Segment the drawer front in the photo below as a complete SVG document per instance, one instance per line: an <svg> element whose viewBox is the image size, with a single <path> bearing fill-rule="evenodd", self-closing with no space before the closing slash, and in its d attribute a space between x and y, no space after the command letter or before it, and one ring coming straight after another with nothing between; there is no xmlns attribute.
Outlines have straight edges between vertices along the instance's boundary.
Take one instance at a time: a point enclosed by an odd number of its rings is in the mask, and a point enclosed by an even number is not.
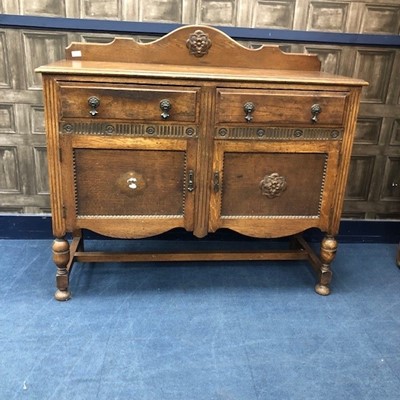
<svg viewBox="0 0 400 400"><path fill-rule="evenodd" d="M170 217L183 217L185 212L186 160L186 152L176 150L166 151L156 150L74 149L74 167L75 205L77 217L112 216L121 216Z"/></svg>
<svg viewBox="0 0 400 400"><path fill-rule="evenodd" d="M289 90L249 90L221 89L217 89L217 98L216 119L217 123L264 124L271 126L289 125L330 126L341 126L343 123L344 109L348 92L329 92Z"/></svg>
<svg viewBox="0 0 400 400"><path fill-rule="evenodd" d="M176 87L164 87L116 85L73 84L60 83L59 89L61 101L61 119L121 120L140 121L156 121L188 122L193 123L197 121L198 108L197 103L197 88L187 89Z"/></svg>

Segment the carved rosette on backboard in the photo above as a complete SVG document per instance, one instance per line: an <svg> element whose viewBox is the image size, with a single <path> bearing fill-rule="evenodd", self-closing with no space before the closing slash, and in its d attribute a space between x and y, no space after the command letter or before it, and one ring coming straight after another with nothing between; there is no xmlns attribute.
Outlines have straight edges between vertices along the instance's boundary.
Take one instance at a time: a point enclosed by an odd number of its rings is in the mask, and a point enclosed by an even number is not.
<svg viewBox="0 0 400 400"><path fill-rule="evenodd" d="M261 190L262 194L269 198L274 198L279 196L285 191L287 187L287 183L285 178L277 173L273 173L269 175L266 175L261 181L259 185Z"/></svg>
<svg viewBox="0 0 400 400"><path fill-rule="evenodd" d="M197 30L190 35L186 42L186 45L189 50L190 54L196 57L202 57L207 54L212 44L211 40L209 39L208 35L201 30Z"/></svg>

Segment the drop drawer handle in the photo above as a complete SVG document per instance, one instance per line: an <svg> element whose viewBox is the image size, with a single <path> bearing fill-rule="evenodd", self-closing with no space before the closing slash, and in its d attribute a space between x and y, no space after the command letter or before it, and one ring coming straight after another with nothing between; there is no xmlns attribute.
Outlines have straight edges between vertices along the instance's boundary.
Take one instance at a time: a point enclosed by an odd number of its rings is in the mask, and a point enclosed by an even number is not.
<svg viewBox="0 0 400 400"><path fill-rule="evenodd" d="M164 99L160 101L160 108L163 112L161 114L162 119L168 119L170 116L169 111L171 110L172 106L169 100L168 99Z"/></svg>
<svg viewBox="0 0 400 400"><path fill-rule="evenodd" d="M90 116L96 116L98 113L97 108L98 108L100 104L100 100L99 98L95 96L92 96L88 98L88 103L91 108L88 112L92 115Z"/></svg>
<svg viewBox="0 0 400 400"><path fill-rule="evenodd" d="M318 113L319 115L322 111L322 109L319 104L313 104L311 107L311 113L312 115L311 120L313 123L317 123L318 121Z"/></svg>
<svg viewBox="0 0 400 400"><path fill-rule="evenodd" d="M243 107L244 110L246 114L245 116L245 120L250 123L253 118L253 117L251 114L255 111L255 107L254 103L250 102L246 102Z"/></svg>

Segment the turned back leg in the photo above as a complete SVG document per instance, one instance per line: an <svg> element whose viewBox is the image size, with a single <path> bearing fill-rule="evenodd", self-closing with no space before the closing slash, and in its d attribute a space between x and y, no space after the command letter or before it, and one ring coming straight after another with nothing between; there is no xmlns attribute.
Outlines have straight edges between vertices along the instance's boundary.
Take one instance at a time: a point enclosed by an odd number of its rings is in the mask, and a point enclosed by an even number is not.
<svg viewBox="0 0 400 400"><path fill-rule="evenodd" d="M328 295L330 292L329 284L330 284L332 277L332 272L330 266L335 257L337 248L337 242L335 238L330 235L326 235L322 241L320 255L321 263L319 281L315 287L316 292L321 295Z"/></svg>

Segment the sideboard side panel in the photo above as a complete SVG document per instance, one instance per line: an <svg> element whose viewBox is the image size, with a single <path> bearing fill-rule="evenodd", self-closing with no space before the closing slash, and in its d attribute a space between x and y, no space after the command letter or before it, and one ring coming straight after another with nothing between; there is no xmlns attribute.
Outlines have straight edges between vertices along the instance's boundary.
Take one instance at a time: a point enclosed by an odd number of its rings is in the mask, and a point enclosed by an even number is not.
<svg viewBox="0 0 400 400"><path fill-rule="evenodd" d="M57 95L57 87L55 78L47 75L43 75L43 91L45 107L45 119L47 140L48 162L49 175L50 195L52 214L52 219L53 235L60 238L66 234L66 227L63 212L62 177L62 168L60 156L60 148L58 130L59 101Z"/></svg>

